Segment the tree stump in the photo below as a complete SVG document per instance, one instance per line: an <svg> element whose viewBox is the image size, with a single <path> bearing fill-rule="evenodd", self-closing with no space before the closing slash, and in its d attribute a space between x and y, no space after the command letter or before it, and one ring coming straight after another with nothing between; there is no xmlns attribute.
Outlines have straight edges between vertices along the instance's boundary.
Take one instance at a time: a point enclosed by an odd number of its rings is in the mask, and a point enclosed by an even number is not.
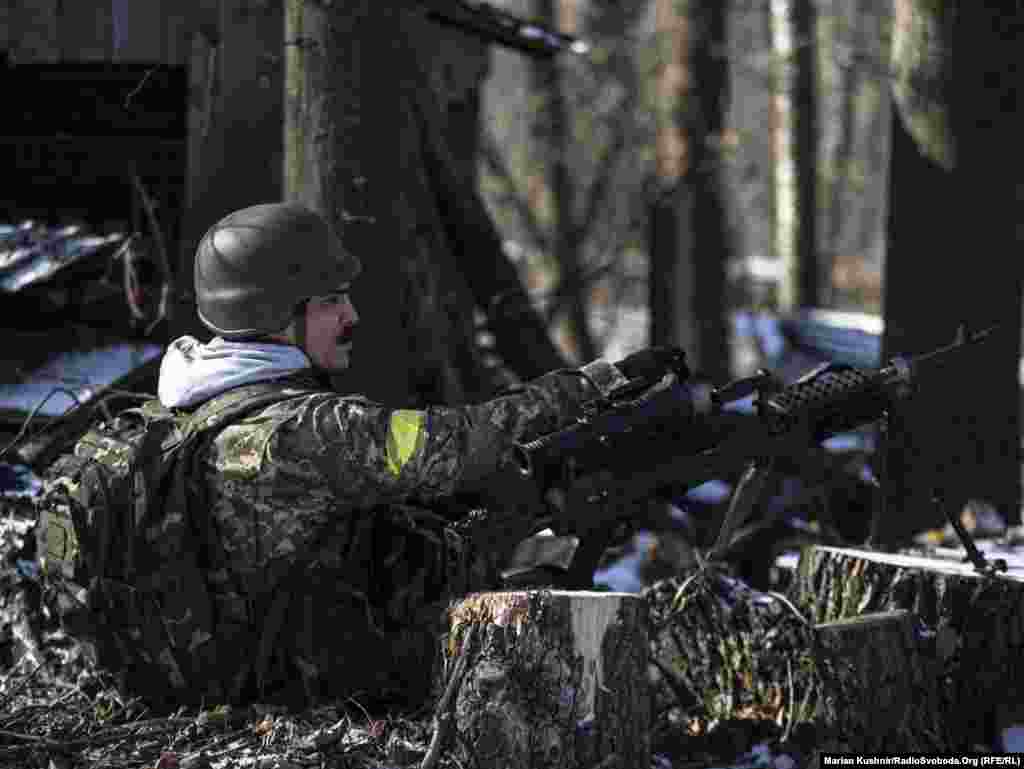
<svg viewBox="0 0 1024 769"><path fill-rule="evenodd" d="M918 635L916 614L901 610L864 615L816 625L815 630L823 651L830 657L834 692L838 694L831 707L822 708L817 715L818 724L827 734L819 743L819 750L862 753L899 752L934 753L950 749L943 725L938 694L938 667Z"/></svg>
<svg viewBox="0 0 1024 769"><path fill-rule="evenodd" d="M533 590L474 594L454 603L448 611L449 631L443 650L442 684L453 693L455 748L471 765L483 769L531 769L545 767L628 769L650 765L649 692L647 677L647 605L639 596L621 593Z"/></svg>
<svg viewBox="0 0 1024 769"><path fill-rule="evenodd" d="M936 675L913 635L916 620L908 611L816 624L783 594L758 591L723 573L710 569L656 584L645 593L651 605L651 656L656 732L677 729L680 723L705 728L736 720L772 721L786 737L797 727L813 729L818 749L874 753L882 749L918 752L944 749L940 711L931 683Z"/></svg>
<svg viewBox="0 0 1024 769"><path fill-rule="evenodd" d="M894 554L844 548L812 547L803 551L792 590L795 603L815 622L837 621L880 611L906 610L916 614L916 635L922 645L922 653L933 660L939 708L946 737L951 749L968 749L975 744L992 745L1004 713L1014 710L1024 693L1024 565L1014 564L1007 573L992 577L980 574L960 559L913 553Z"/></svg>
<svg viewBox="0 0 1024 769"><path fill-rule="evenodd" d="M710 723L735 719L772 720L785 729L812 719L818 701L824 694L823 678L816 659L813 626L781 595L758 592L741 581L712 569L659 582L644 592L651 607L651 657L654 707L659 719L672 723L691 715Z"/></svg>

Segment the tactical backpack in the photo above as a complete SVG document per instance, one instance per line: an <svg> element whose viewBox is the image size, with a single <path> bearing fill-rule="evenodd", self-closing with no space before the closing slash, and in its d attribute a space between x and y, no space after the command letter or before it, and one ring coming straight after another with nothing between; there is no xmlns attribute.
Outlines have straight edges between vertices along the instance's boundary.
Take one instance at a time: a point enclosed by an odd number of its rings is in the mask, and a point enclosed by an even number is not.
<svg viewBox="0 0 1024 769"><path fill-rule="evenodd" d="M95 425L76 443L73 453L58 458L51 468L42 497L37 535L46 591L69 634L93 644L98 664L116 675L124 690L147 701L153 708L235 700L252 672L250 655L218 632L217 602L210 588L218 574L224 576L223 556L204 496L199 458L221 428L266 405L308 393L270 382L237 388L206 402L193 413L171 412L155 400L120 413L112 422Z"/></svg>

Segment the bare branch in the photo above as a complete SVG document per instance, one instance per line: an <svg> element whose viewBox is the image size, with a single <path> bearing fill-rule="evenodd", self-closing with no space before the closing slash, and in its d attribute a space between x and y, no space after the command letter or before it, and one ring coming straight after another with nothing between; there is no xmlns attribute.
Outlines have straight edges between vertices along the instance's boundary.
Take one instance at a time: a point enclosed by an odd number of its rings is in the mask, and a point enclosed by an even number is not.
<svg viewBox="0 0 1024 769"><path fill-rule="evenodd" d="M494 136L489 128L485 128L482 133L479 151L484 160L492 171L504 184L508 193L508 198L527 231L536 244L542 248L546 249L550 239L538 221L525 196L519 189Z"/></svg>
<svg viewBox="0 0 1024 769"><path fill-rule="evenodd" d="M614 171L626 145L626 137L634 120L633 111L636 101L635 90L628 89L626 102L617 113L617 118L613 126L613 140L601 159L593 182L590 187L583 214L573 228L571 235L574 245L578 246L583 243L591 226L600 212L607 206L610 192L614 187Z"/></svg>

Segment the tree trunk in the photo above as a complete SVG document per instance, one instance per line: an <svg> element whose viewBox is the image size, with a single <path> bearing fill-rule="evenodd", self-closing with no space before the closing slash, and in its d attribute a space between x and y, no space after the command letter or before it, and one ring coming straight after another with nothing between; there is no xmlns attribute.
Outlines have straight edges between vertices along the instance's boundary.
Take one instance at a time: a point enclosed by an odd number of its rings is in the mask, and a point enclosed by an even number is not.
<svg viewBox="0 0 1024 769"><path fill-rule="evenodd" d="M942 524L942 516L929 501L934 489L947 498L950 509L957 510L971 497L989 500L1011 523L1020 520L1020 403L1019 386L1021 283L1019 261L1006 256L1019 250L1020 185L1014 165L1006 160L1020 128L1006 117L1008 105L1016 104L1019 88L1012 35L1021 28L1022 10L1012 4L965 4L954 14L943 4L905 1L897 4L894 22L894 97L898 107L893 126L884 304L885 319L884 356L917 353L950 342L961 324L974 331L1002 321L999 338L977 349L963 365L924 382L914 398L893 414L886 462L888 516L881 520L873 542L889 545L908 540L914 532ZM969 269L950 254L951 248L969 261ZM921 312L922 290L928 305L939 312Z"/></svg>
<svg viewBox="0 0 1024 769"><path fill-rule="evenodd" d="M814 8L811 0L771 0L772 33L777 70L775 90L774 163L775 207L775 251L782 264L782 277L779 288L779 307L785 311L819 305L819 268L816 257L817 203L816 183L817 167L817 103L814 72L815 40Z"/></svg>
<svg viewBox="0 0 1024 769"><path fill-rule="evenodd" d="M952 170L956 163L956 144L951 117L953 77L953 39L955 18L960 11L952 0L933 2L926 0L895 0L891 42L892 89L893 97L910 135L924 156L945 170Z"/></svg>
<svg viewBox="0 0 1024 769"><path fill-rule="evenodd" d="M726 267L733 251L728 219L723 152L725 114L729 97L728 57L720 53L727 48L726 29L727 4L714 0L693 5L690 24L698 31L692 56L692 69L696 84L696 99L689 117L692 152L692 160L687 169L687 183L692 188L693 210L693 252L695 268L695 310L699 332L699 353L696 359L697 367L713 381L726 381L730 376L730 335L726 312Z"/></svg>
<svg viewBox="0 0 1024 769"><path fill-rule="evenodd" d="M688 352L692 367L717 382L730 378L729 330L726 318L726 266L732 250L726 206L723 163L721 155L725 112L728 99L728 59L719 53L726 45L726 6L718 2L691 2L685 15L678 10L676 0L659 0L656 10L663 65L658 97L663 107L656 143L659 196L649 211L651 344L677 344Z"/></svg>
<svg viewBox="0 0 1024 769"><path fill-rule="evenodd" d="M832 307L847 304L851 298L842 296L841 288L836 286L836 266L843 258L858 257L858 252L847 253L844 234L854 214L847 206L849 184L854 160L854 145L858 125L856 103L861 78L860 69L855 63L863 37L861 31L865 25L859 3L835 2L830 4L827 21L822 18L821 50L817 60L821 77L823 128L823 152L829 156L824 165L828 172L820 180L827 190L822 197L828 199L827 231L822 239L822 247L819 257L823 274L827 276L820 286L821 307Z"/></svg>
<svg viewBox="0 0 1024 769"><path fill-rule="evenodd" d="M547 767L629 769L650 765L649 708L646 672L647 628L646 603L636 595L577 591L530 591L474 594L456 603L449 611L449 632L443 646L444 668L441 685L451 692L457 750L482 769L523 769Z"/></svg>
<svg viewBox="0 0 1024 769"><path fill-rule="evenodd" d="M796 603L814 622L832 622L882 611L913 611L918 625L916 634L933 666L942 727L950 749L967 749L976 744L991 744L1003 710L1014 708L1024 692L1024 666L1019 662L1024 646L1024 619L1019 609L1024 598L1024 565L1015 564L1006 575L993 578L981 576L963 560L814 546L803 552L792 591Z"/></svg>
<svg viewBox="0 0 1024 769"><path fill-rule="evenodd" d="M650 258L648 297L650 312L650 343L654 345L674 344L685 350L693 367L699 356L699 344L694 298L696 291L694 250L692 244L692 201L682 181L689 163L692 144L683 119L684 106L691 100L693 80L689 63L690 33L687 17L676 0L656 0L656 38L660 67L656 90L657 129L655 137L655 175L656 195L648 213L648 243Z"/></svg>
<svg viewBox="0 0 1024 769"><path fill-rule="evenodd" d="M234 210L282 198L282 62L273 55L282 41L283 19L280 3L265 3L256 8L236 0L203 0L191 6L190 13L194 30L189 55L189 106L185 204L175 272L180 296L172 317L172 332L207 338L212 334L198 321L192 283L195 252L201 238L214 223Z"/></svg>
<svg viewBox="0 0 1024 769"><path fill-rule="evenodd" d="M991 501L1010 524L1021 521L1021 450L1020 381L1022 294L1021 254L1024 243L1024 182L1019 161L1011 161L1021 137L1022 93L1019 42L1024 34L1024 4L1003 0L992 3L964 3L957 10L954 38L954 90L953 131L956 138L958 212L955 245L970 267L956 270L964 308L961 315L970 328L979 329L995 323L1003 324L999 338L979 351L975 364L964 376L965 386L960 395L964 405L962 463L967 467L967 494Z"/></svg>
<svg viewBox="0 0 1024 769"><path fill-rule="evenodd" d="M532 81L539 103L533 128L534 138L538 140L543 153L542 167L550 203L551 233L548 246L558 266L559 280L555 300L563 306L568 341L576 360L583 362L596 357L599 352L589 323L590 307L583 263L582 239L579 235L588 224L584 221L579 229L576 225L576 188L571 177L568 158L571 141L571 118L564 88L559 57L531 60ZM534 15L549 27L558 28L563 18L561 0L536 0ZM563 29L571 34L574 29Z"/></svg>
<svg viewBox="0 0 1024 769"><path fill-rule="evenodd" d="M326 6L306 0L290 0L287 6L286 57L285 198L300 200L325 214L365 266L352 291L361 319L353 367L336 385L397 406L476 401L493 393L495 382L485 373L475 336L473 307L481 307L490 319L507 364L526 379L562 363L530 305L523 287L501 251L499 238L476 193L475 153L453 147L453 136L477 135L476 93L489 64L486 45L474 36L430 22L425 15L390 4L359 2Z"/></svg>

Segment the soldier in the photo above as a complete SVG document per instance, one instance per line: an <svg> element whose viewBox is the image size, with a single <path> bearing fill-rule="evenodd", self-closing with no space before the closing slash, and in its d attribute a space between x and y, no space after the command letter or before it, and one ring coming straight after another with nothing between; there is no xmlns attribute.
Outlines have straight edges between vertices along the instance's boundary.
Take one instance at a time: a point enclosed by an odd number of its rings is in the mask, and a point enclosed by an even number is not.
<svg viewBox="0 0 1024 769"><path fill-rule="evenodd" d="M600 359L577 369L549 373L512 392L479 405L398 409L332 390L327 375L347 369L360 318L348 292L361 267L320 216L297 203L273 203L235 211L212 227L198 245L194 272L199 318L217 336L206 344L186 335L170 344L161 364L158 393L161 404L176 413L194 411L213 399L257 383L274 383L282 398L217 429L196 461L193 477L210 512L222 566L207 577L216 610L216 636L239 639L239 654L254 654L244 686L262 685L262 697L288 681L300 682L307 697L361 695L364 701L421 702L427 692L443 607L457 593L498 587L493 553L480 552L452 526L457 513L442 502L476 489L497 471L504 448L513 440L526 440L568 424L584 401L603 395L635 376L660 377L671 353L655 349L638 353L616 365ZM261 639L255 647L244 640L254 635Z"/></svg>

